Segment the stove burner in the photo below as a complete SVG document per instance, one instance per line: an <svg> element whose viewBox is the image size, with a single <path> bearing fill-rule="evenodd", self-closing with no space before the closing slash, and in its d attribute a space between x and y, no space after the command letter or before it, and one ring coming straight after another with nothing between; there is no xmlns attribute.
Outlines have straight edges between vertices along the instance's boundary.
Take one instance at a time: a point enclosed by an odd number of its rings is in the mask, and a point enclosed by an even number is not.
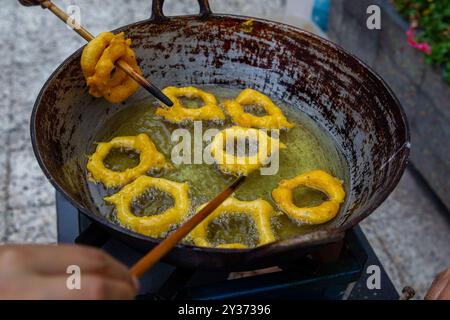
<svg viewBox="0 0 450 320"><path fill-rule="evenodd" d="M202 299L206 300L229 299L398 299L398 294L360 228L356 227L347 232L342 243L329 246L311 256L305 257L295 262L261 270L246 272L199 271L180 268L161 262L156 265L141 278L141 290L137 299ZM77 243L100 247L126 265L132 266L143 254L136 251L118 240L112 238L88 218L69 203L61 194L56 193L58 239L58 243ZM369 265L379 265L381 270L381 289L369 290L366 285L367 275L366 270Z"/></svg>

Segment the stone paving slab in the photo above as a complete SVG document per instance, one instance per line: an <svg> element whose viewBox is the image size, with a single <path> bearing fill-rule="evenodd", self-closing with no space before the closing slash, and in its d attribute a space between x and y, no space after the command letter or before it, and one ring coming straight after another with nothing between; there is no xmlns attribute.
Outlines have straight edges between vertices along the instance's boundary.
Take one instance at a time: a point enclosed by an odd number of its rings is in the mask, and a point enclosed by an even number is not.
<svg viewBox="0 0 450 320"><path fill-rule="evenodd" d="M55 243L56 236L56 221L54 212L56 207L53 205L36 207L20 208L9 210L8 215L8 220L9 222L7 227L8 243L16 243L20 244L27 243L35 243L42 244Z"/></svg>
<svg viewBox="0 0 450 320"><path fill-rule="evenodd" d="M3 56L0 60L0 83L0 137L3 141L0 145L0 243L5 242L6 240L7 217L6 213L7 201L8 196L7 191L9 175L8 132L10 128L10 123L9 119L10 115L9 109L11 104L11 91L12 57L11 53L12 38L9 32L4 32L0 34L1 51ZM0 30L9 30L11 18L12 8L11 4L3 6L0 12Z"/></svg>
<svg viewBox="0 0 450 320"><path fill-rule="evenodd" d="M54 189L41 171L31 147L29 146L19 151L12 151L10 154L10 159L16 163L11 168L9 186L9 197L8 201L9 209L23 209L31 207L37 207L53 205L55 203L54 194Z"/></svg>
<svg viewBox="0 0 450 320"><path fill-rule="evenodd" d="M403 176L399 185L385 202L361 224L365 233L393 281L399 292L404 286L408 285L416 289L419 297L423 297L427 290L433 277L439 272L450 266L450 219L446 218L446 210L435 201L418 177L409 170Z"/></svg>

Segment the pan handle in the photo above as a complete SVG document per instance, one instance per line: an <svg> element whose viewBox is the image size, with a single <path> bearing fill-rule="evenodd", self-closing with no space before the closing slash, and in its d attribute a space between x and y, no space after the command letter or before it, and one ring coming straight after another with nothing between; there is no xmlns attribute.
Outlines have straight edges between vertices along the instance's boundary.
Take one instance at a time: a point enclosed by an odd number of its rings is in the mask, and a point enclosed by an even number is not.
<svg viewBox="0 0 450 320"><path fill-rule="evenodd" d="M163 11L164 0L153 0L152 3L152 11L151 20L156 21L164 21L168 19L164 14ZM199 15L203 18L205 18L211 14L212 14L208 0L198 0L200 11Z"/></svg>

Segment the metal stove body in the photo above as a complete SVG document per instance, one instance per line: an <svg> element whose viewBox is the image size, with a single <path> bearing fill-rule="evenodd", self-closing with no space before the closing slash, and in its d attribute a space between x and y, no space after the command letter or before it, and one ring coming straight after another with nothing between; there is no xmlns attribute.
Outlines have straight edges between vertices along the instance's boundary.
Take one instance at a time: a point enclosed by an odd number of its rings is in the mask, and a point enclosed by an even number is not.
<svg viewBox="0 0 450 320"><path fill-rule="evenodd" d="M309 256L288 265L281 265L259 271L231 273L227 272L183 269L161 262L141 278L141 289L137 299L195 299L206 300L229 299L389 299L398 299L399 295L360 228L356 227L347 232L342 244L337 248L327 248L323 251L328 258L324 259ZM119 241L109 236L68 202L61 194L56 193L58 243L76 243L99 247L126 265L130 266L142 257L142 253L138 252ZM380 289L369 289L366 283L369 275L365 272L370 265L380 266L381 284ZM329 258L337 250L339 254L334 258Z"/></svg>

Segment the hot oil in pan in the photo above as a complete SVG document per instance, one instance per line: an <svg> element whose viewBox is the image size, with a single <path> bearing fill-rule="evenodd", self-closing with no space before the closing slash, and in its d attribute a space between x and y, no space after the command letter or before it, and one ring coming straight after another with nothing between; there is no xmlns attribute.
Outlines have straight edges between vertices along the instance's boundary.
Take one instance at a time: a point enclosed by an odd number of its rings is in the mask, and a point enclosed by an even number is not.
<svg viewBox="0 0 450 320"><path fill-rule="evenodd" d="M280 139L288 147L280 151L280 166L277 174L262 176L258 172L249 176L234 196L241 200L251 200L262 198L270 202L276 208L271 196L271 192L281 179L291 178L301 173L316 169L321 169L343 180L347 190L348 178L345 160L331 138L327 135L308 117L279 101L274 101L283 111L289 121L295 123L295 128L281 132ZM113 116L96 136L96 141L108 141L117 136L136 135L140 133L147 133L167 159L171 159L172 148L180 142L171 140L172 132L181 127L155 118L154 112L159 103L149 98L127 107ZM174 170L161 172L154 175L176 181L187 181L190 186L190 193L193 213L196 207L210 200L232 182L234 178L223 174L213 165L201 164L183 164L175 166ZM257 243L257 236L252 221L244 215L228 219L220 217L210 225L208 235L212 243L241 242L250 245ZM273 228L279 238L284 239L325 226L300 226L293 222L283 214L273 218ZM150 189L149 194L137 201L136 213L144 215L154 211L160 212L160 207L169 207L172 199L160 195L153 197ZM138 158L134 152L112 152L104 162L114 170L123 170L136 165ZM294 195L296 204L300 206L315 206L326 200L326 196L320 192L305 188L296 188ZM90 191L101 212L114 220L114 208L104 203L101 198L118 190L105 190L101 184L90 183ZM226 99L234 99L241 90L214 86L204 86L203 89L214 94L220 102ZM203 133L210 128L222 129L233 125L228 117L223 124L203 122ZM183 100L190 107L197 107L202 102ZM193 138L193 124L182 126L191 132Z"/></svg>

